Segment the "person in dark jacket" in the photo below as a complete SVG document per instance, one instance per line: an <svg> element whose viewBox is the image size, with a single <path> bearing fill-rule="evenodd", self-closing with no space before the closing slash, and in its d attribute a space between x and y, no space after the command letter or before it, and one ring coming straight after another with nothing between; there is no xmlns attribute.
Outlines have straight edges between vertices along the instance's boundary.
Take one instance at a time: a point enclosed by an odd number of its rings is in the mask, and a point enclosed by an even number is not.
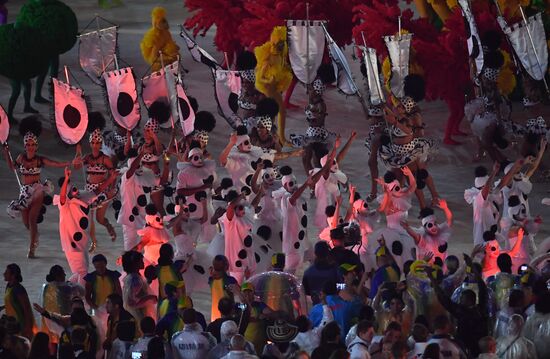
<svg viewBox="0 0 550 359"><path fill-rule="evenodd" d="M323 288L323 284L328 281L338 282L338 273L337 266L329 261L330 248L327 242L323 241L320 241L315 244L314 254L315 252L315 259L313 264L305 270L302 282L304 289L306 295L311 297L313 305L320 303L320 294Z"/></svg>

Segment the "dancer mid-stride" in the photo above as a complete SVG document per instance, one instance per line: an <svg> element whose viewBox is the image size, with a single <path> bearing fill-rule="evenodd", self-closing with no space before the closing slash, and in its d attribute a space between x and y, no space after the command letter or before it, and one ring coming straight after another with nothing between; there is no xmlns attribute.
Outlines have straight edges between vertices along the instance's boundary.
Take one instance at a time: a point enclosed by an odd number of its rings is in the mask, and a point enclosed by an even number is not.
<svg viewBox="0 0 550 359"><path fill-rule="evenodd" d="M117 191L116 186L112 185L107 187L103 185L111 176L114 171L114 167L110 157L102 152L102 148L104 141L102 131L105 124L105 120L102 114L98 112L90 112L88 128L90 132L89 141L91 152L82 158L81 163L77 164L76 169L85 165L86 173L86 179L85 190L82 194L82 199L87 202L90 207L95 213L97 222L105 227L113 242L116 238L116 233L114 227L105 216L108 207L107 202L116 195ZM92 252L96 249L97 243L94 229L90 234L92 241L89 251ZM90 218L93 222L93 211Z"/></svg>
<svg viewBox="0 0 550 359"><path fill-rule="evenodd" d="M11 202L8 206L7 210L9 215L14 218L20 213L22 216L23 223L30 233L30 244L28 254L28 258L35 258L35 251L38 246L39 238L38 228L39 218L43 215L42 210L45 194L50 194L53 190L53 186L50 180L41 180L41 171L43 167L50 167L63 168L71 165L71 162L59 162L37 154L38 144L38 138L41 134L42 128L39 117L33 115L25 118L20 122L19 131L23 139L25 152L21 154L13 161L9 153L8 146L4 147L6 160L12 172L16 169L21 177L21 182L19 198Z"/></svg>

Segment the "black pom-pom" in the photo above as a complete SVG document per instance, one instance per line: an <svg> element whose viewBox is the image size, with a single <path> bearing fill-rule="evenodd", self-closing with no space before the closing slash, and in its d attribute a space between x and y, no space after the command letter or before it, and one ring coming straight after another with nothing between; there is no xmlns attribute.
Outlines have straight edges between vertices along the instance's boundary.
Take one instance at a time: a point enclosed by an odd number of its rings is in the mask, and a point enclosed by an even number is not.
<svg viewBox="0 0 550 359"><path fill-rule="evenodd" d="M493 30L489 30L484 33L481 39L482 46L486 48L487 48L488 51L495 51L500 47L502 39L501 33Z"/></svg>
<svg viewBox="0 0 550 359"><path fill-rule="evenodd" d="M168 204L167 204L166 208L166 212L171 215L174 215L175 213L175 205L174 203L170 203Z"/></svg>
<svg viewBox="0 0 550 359"><path fill-rule="evenodd" d="M497 50L498 51L491 51L485 54L484 55L484 67L490 68L493 69L498 69L502 67L504 63L504 58L501 52Z"/></svg>
<svg viewBox="0 0 550 359"><path fill-rule="evenodd" d="M336 75L334 69L334 68L330 62L330 64L326 63L328 64L322 64L317 71L317 75L321 80L324 84L330 84L336 81Z"/></svg>
<svg viewBox="0 0 550 359"><path fill-rule="evenodd" d="M216 120L214 116L211 112L205 111L200 111L196 113L195 118L194 129L198 131L203 131L210 132L215 128L216 124Z"/></svg>
<svg viewBox="0 0 550 359"><path fill-rule="evenodd" d="M146 214L149 215L155 215L159 212L158 211L155 205L151 203L145 207Z"/></svg>
<svg viewBox="0 0 550 359"><path fill-rule="evenodd" d="M292 174L292 168L289 166L283 166L279 168L279 173L283 176L284 176Z"/></svg>
<svg viewBox="0 0 550 359"><path fill-rule="evenodd" d="M32 115L26 117L21 120L19 127L19 132L21 136L23 136L28 132L32 132L35 136L39 137L42 131L42 124L39 116L37 115Z"/></svg>
<svg viewBox="0 0 550 359"><path fill-rule="evenodd" d="M496 237L494 232L491 231L487 231L483 233L483 237L484 241L488 242L489 241L495 240Z"/></svg>
<svg viewBox="0 0 550 359"><path fill-rule="evenodd" d="M255 115L258 116L268 116L272 118L273 118L278 114L279 110L279 106L276 101L272 98L266 97L259 101L256 106Z"/></svg>
<svg viewBox="0 0 550 359"><path fill-rule="evenodd" d="M89 112L88 117L88 121L87 130L88 132L92 132L96 129L104 130L106 124L106 120L102 113L101 113L97 111L92 111L94 112Z"/></svg>
<svg viewBox="0 0 550 359"><path fill-rule="evenodd" d="M224 199L228 202L230 202L236 199L239 195L239 193L238 192L234 190L230 190L227 194Z"/></svg>
<svg viewBox="0 0 550 359"><path fill-rule="evenodd" d="M521 204L520 198L516 195L512 195L514 196L510 196L508 200L508 205L509 207L513 207L517 206Z"/></svg>
<svg viewBox="0 0 550 359"><path fill-rule="evenodd" d="M238 71L242 71L254 69L257 65L257 61L254 53L249 51L242 51L242 52L238 54L236 61L236 68Z"/></svg>
<svg viewBox="0 0 550 359"><path fill-rule="evenodd" d="M488 176L488 171L486 167L482 166L479 166L475 168L475 177L483 177Z"/></svg>
<svg viewBox="0 0 550 359"><path fill-rule="evenodd" d="M425 95L425 82L423 78L419 75L415 74L410 74L405 77L404 82L404 90L405 96L411 97L414 101L418 102L424 99Z"/></svg>
<svg viewBox="0 0 550 359"><path fill-rule="evenodd" d="M238 136L247 135L248 133L246 126L238 126L236 130Z"/></svg>
<svg viewBox="0 0 550 359"><path fill-rule="evenodd" d="M214 176L212 175L211 175L206 178L202 180L204 184L212 184L214 180Z"/></svg>
<svg viewBox="0 0 550 359"><path fill-rule="evenodd" d="M187 96L190 105L193 110L193 112L196 113L198 112L199 106L198 102L196 98L191 96Z"/></svg>
<svg viewBox="0 0 550 359"><path fill-rule="evenodd" d="M120 200L114 199L116 200L113 200L112 206L115 211L119 211L121 209L121 205L122 205Z"/></svg>
<svg viewBox="0 0 550 359"><path fill-rule="evenodd" d="M272 232L271 228L265 225L261 225L257 230L256 234L266 241L269 240L272 234Z"/></svg>
<svg viewBox="0 0 550 359"><path fill-rule="evenodd" d="M189 149L192 150L190 149L199 148L200 150L201 146L200 142L196 140L192 140L189 145Z"/></svg>
<svg viewBox="0 0 550 359"><path fill-rule="evenodd" d="M389 171L384 174L384 182L386 183L390 183L395 180L396 180L396 177L394 173Z"/></svg>
<svg viewBox="0 0 550 359"><path fill-rule="evenodd" d="M420 213L420 217L423 218L427 217L431 215L434 215L434 210L431 208L428 207L421 209Z"/></svg>
<svg viewBox="0 0 550 359"><path fill-rule="evenodd" d="M273 164L271 160L269 160L265 159L264 161L263 159L263 164L264 168L273 168Z"/></svg>
<svg viewBox="0 0 550 359"><path fill-rule="evenodd" d="M223 189L228 189L232 187L233 186L233 182L231 178L225 177L221 180L220 184L220 188Z"/></svg>
<svg viewBox="0 0 550 359"><path fill-rule="evenodd" d="M175 191L173 187L168 186L164 188L164 195L167 197L172 197L174 193L174 191Z"/></svg>
<svg viewBox="0 0 550 359"><path fill-rule="evenodd" d="M148 114L150 118L155 119L160 125L169 121L171 115L171 111L170 107L165 101L157 100L151 104L148 110Z"/></svg>

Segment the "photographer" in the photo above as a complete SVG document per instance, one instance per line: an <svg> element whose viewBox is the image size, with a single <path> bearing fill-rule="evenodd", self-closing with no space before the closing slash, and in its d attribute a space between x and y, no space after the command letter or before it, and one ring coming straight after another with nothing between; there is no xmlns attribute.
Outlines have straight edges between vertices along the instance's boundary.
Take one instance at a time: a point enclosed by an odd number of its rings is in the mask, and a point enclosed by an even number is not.
<svg viewBox="0 0 550 359"><path fill-rule="evenodd" d="M352 231L350 234L349 228L349 224L345 223L339 225L335 228L330 231L330 238L332 242L333 246L331 253L332 260L339 266L345 263L358 266L361 264L359 256L351 250L345 247L352 245L353 241L349 241L354 237L349 235L351 235L356 232ZM359 236L359 243L360 241L360 234Z"/></svg>

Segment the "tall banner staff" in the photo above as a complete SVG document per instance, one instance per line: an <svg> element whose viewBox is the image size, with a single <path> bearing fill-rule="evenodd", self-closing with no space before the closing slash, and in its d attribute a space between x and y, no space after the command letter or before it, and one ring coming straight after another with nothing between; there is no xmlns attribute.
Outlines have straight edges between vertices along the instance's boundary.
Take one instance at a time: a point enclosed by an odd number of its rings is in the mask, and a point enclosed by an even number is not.
<svg viewBox="0 0 550 359"><path fill-rule="evenodd" d="M0 104L0 142L5 148L7 155L12 163L14 162L8 145L7 140L9 136L10 127L8 117L3 107ZM22 186L21 181L17 173L17 171L14 167L13 171L15 175L19 188Z"/></svg>

